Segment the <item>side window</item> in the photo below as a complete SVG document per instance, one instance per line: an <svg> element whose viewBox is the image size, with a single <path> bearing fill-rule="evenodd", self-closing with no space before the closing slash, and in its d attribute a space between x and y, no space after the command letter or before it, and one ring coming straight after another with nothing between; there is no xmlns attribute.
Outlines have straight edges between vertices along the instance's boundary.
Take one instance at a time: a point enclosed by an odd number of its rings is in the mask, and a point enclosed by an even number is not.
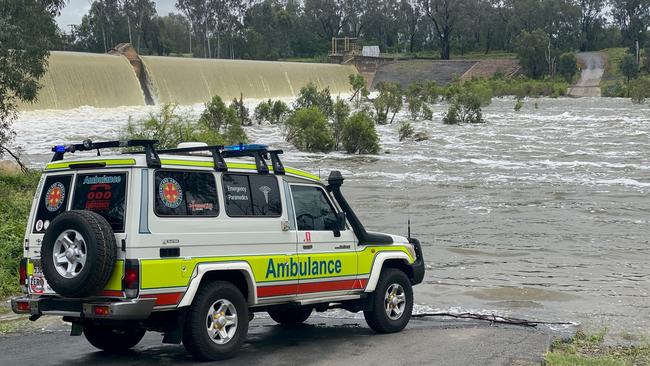
<svg viewBox="0 0 650 366"><path fill-rule="evenodd" d="M125 215L127 177L125 173L109 173L107 174L78 174L75 184L75 189L72 204L72 209L77 210L87 210L96 212L105 218L115 232L123 232Z"/></svg>
<svg viewBox="0 0 650 366"><path fill-rule="evenodd" d="M277 217L281 215L282 211L281 201L278 182L276 176L266 175L232 174L223 174L223 180L225 203L225 207L227 215L233 217L256 216Z"/></svg>
<svg viewBox="0 0 650 366"><path fill-rule="evenodd" d="M319 231L332 231L336 226L336 217L334 209L321 188L314 186L308 186L292 185L291 188L298 229L298 230Z"/></svg>
<svg viewBox="0 0 650 366"><path fill-rule="evenodd" d="M52 220L60 213L66 210L71 185L72 175L63 175L59 176L51 176L47 177L44 183L40 198L33 229L33 233L42 233L48 228Z"/></svg>
<svg viewBox="0 0 650 366"><path fill-rule="evenodd" d="M155 172L155 213L159 216L201 216L214 217L218 215L218 202L216 181L212 173L208 172L194 172L166 171L160 170Z"/></svg>

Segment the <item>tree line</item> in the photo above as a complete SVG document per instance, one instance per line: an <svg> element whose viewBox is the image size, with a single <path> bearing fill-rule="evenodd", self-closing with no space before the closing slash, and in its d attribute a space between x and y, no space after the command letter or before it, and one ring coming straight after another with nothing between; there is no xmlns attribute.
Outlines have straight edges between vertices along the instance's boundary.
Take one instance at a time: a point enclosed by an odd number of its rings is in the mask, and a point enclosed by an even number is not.
<svg viewBox="0 0 650 366"><path fill-rule="evenodd" d="M58 48L90 52L105 52L120 42L130 42L143 54L167 55L172 54L191 54L195 57L214 58L276 59L310 57L327 54L332 37L359 37L365 45L379 45L382 52L420 54L447 59L453 56L471 53L517 52L522 34L536 34L548 40L547 47L560 51L575 50L588 51L611 47L644 47L647 42L650 19L650 0L177 0L175 5L178 12L166 15L157 14L154 1L148 0L95 0L79 25L73 25L69 31L60 32Z"/></svg>

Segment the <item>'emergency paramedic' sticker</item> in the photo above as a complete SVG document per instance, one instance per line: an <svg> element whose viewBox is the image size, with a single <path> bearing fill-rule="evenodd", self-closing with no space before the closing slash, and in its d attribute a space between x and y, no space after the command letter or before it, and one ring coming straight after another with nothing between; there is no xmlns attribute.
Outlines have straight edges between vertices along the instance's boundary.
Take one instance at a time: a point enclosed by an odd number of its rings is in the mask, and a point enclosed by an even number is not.
<svg viewBox="0 0 650 366"><path fill-rule="evenodd" d="M46 202L45 200L46 209L51 212L57 211L62 205L64 201L65 197L65 189L64 185L59 182L54 182L48 189L45 196Z"/></svg>
<svg viewBox="0 0 650 366"><path fill-rule="evenodd" d="M177 181L170 177L166 177L160 181L158 193L161 200L163 204L167 207L174 209L180 206L182 199L182 189L180 185Z"/></svg>

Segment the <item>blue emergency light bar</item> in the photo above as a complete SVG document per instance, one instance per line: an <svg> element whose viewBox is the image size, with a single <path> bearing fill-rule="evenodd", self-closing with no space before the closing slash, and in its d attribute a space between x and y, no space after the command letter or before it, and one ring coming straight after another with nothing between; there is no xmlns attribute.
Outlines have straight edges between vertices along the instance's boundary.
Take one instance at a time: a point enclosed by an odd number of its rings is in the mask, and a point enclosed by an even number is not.
<svg viewBox="0 0 650 366"><path fill-rule="evenodd" d="M264 150L268 150L268 145L260 144L237 144L239 145L234 145L224 146L224 151L245 151Z"/></svg>

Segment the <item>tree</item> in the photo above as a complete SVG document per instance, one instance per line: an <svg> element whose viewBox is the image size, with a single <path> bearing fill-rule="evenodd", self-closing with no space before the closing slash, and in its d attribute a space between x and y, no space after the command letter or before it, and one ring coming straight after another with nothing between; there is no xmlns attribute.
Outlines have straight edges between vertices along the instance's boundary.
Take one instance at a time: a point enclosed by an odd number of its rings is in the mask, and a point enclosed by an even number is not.
<svg viewBox="0 0 650 366"><path fill-rule="evenodd" d="M450 60L451 39L456 31L456 24L463 15L463 8L466 4L466 0L419 0L419 4L423 8L425 13L432 23L437 37L440 49L440 56L442 60Z"/></svg>
<svg viewBox="0 0 650 366"><path fill-rule="evenodd" d="M129 35L129 42L133 44L139 54L141 47L141 41L143 41L148 49L151 49L150 40L147 36L147 30L151 31L152 23L152 18L156 15L155 2L148 0L124 0L123 12L126 16ZM114 47L113 43L110 47Z"/></svg>
<svg viewBox="0 0 650 366"><path fill-rule="evenodd" d="M344 126L342 133L342 144L347 153L356 154L376 154L379 150L379 139L373 122L370 116L364 111L359 111L351 116Z"/></svg>
<svg viewBox="0 0 650 366"><path fill-rule="evenodd" d="M546 33L542 29L538 29L530 33L526 31L522 31L518 48L518 56L521 65L528 76L535 79L539 79L548 73L547 51L549 47L550 41Z"/></svg>
<svg viewBox="0 0 650 366"><path fill-rule="evenodd" d="M583 51L593 50L596 42L597 30L604 23L603 14L603 9L605 5L605 0L573 0L577 2L580 7L580 11L581 15L580 20L581 36L580 51L585 52Z"/></svg>
<svg viewBox="0 0 650 366"><path fill-rule="evenodd" d="M620 28L624 44L631 49L636 48L634 47L637 40L642 48L645 43L648 24L650 24L650 0L610 0L611 11L613 19Z"/></svg>
<svg viewBox="0 0 650 366"><path fill-rule="evenodd" d="M334 147L334 140L328 125L326 116L316 107L308 107L295 110L289 117L285 124L285 139L301 151L316 152L330 152Z"/></svg>
<svg viewBox="0 0 650 366"><path fill-rule="evenodd" d="M622 59L619 66L621 72L626 79L627 83L629 84L631 79L636 78L638 74L638 65L634 56L630 54L626 54Z"/></svg>
<svg viewBox="0 0 650 366"><path fill-rule="evenodd" d="M11 123L16 115L17 103L27 103L35 101L40 87L39 80L45 73L50 49L55 41L57 28L54 18L64 5L64 0L3 0L0 15L0 157L6 152L17 158L9 149L7 145L13 140L14 134L11 128Z"/></svg>
<svg viewBox="0 0 650 366"><path fill-rule="evenodd" d="M481 102L481 97L467 90L464 90L460 93L453 97L447 113L443 119L444 124L476 123L481 123L485 122L482 117Z"/></svg>
<svg viewBox="0 0 650 366"><path fill-rule="evenodd" d="M351 97L350 96L350 101L355 101L356 108L359 108L362 99L366 99L369 94L369 92L366 86L365 78L360 74L349 74L349 81L352 88L353 93Z"/></svg>
<svg viewBox="0 0 650 366"><path fill-rule="evenodd" d="M300 89L299 94L294 103L294 109L314 107L318 108L327 118L331 117L333 112L333 101L328 87L320 90L318 88L314 83L310 82L305 86Z"/></svg>
<svg viewBox="0 0 650 366"><path fill-rule="evenodd" d="M559 59L559 73L568 81L566 82L571 82L574 76L578 70L577 63L577 59L575 53L569 52L561 55Z"/></svg>

